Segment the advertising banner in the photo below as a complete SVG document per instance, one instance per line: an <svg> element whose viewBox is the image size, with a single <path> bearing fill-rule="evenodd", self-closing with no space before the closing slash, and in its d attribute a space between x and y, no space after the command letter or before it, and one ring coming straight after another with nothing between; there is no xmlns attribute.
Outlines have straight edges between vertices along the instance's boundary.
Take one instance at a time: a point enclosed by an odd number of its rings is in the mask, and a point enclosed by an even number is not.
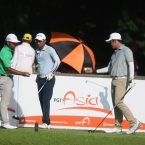
<svg viewBox="0 0 145 145"><path fill-rule="evenodd" d="M51 124L52 128L80 129L93 129L106 117L104 121L99 125L98 130L104 130L108 129L113 128L114 124L114 112L112 104L111 93L111 78L86 77L70 76L56 76L56 81L51 102L50 114ZM20 76L15 76L15 86L13 90L14 91L14 95L11 100L9 108L11 116L15 114L21 117L19 121L14 122L19 126L29 127L34 126L35 122L42 123L41 118L42 120L42 114L38 97L37 85L35 81L37 75L32 75L29 78ZM135 80L136 86L126 94L124 101L128 106L131 110L135 117L142 122L142 126L139 128L138 132L145 132L145 114L144 116L145 108L144 104L145 100L144 94L145 94L145 80ZM130 128L128 121L124 118L122 126L124 131ZM11 111L13 108L13 112Z"/></svg>

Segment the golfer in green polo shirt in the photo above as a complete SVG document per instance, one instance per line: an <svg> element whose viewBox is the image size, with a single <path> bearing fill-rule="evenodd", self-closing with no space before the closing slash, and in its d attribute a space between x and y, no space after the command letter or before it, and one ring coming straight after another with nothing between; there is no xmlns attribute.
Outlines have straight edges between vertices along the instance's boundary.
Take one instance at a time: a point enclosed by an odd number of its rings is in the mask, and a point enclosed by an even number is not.
<svg viewBox="0 0 145 145"><path fill-rule="evenodd" d="M7 115L8 111L7 113L8 106L10 102L10 100L12 93L13 82L12 79L12 74L25 76L29 77L30 75L30 73L28 72L24 72L18 71L12 68L11 67L11 62L13 51L17 45L20 41L18 40L16 35L14 34L8 34L5 40L5 44L3 48L1 49L0 54L0 87L2 98L1 97L0 108L0 114L1 128L8 129L14 129L18 128L15 126L11 126L9 123L9 118L8 120Z"/></svg>

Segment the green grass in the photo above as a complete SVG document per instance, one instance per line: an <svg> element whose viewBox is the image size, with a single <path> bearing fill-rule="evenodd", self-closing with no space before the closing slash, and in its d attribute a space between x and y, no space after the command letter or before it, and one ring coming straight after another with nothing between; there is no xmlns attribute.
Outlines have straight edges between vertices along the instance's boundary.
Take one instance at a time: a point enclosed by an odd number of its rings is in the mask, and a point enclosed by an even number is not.
<svg viewBox="0 0 145 145"><path fill-rule="evenodd" d="M107 134L101 131L97 131L93 133L88 133L88 131L84 130L76 130L56 129L49 129L51 130L45 129L39 129L38 133L34 131L34 128L19 128L15 130L1 129L0 130L0 145L145 145L145 133L136 133L132 135L126 135L125 133L121 134Z"/></svg>

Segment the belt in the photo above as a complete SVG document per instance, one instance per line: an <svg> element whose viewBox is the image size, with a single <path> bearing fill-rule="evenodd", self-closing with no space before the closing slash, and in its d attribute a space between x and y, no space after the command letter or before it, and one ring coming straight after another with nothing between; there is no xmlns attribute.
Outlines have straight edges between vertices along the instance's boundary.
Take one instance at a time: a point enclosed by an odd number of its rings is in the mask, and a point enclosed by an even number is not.
<svg viewBox="0 0 145 145"><path fill-rule="evenodd" d="M43 75L38 77L42 78L45 78L49 76L50 75Z"/></svg>
<svg viewBox="0 0 145 145"><path fill-rule="evenodd" d="M111 78L113 79L117 79L128 78L125 76L118 76L120 77L115 76Z"/></svg>
<svg viewBox="0 0 145 145"><path fill-rule="evenodd" d="M49 76L50 74L46 75L37 75L41 78L45 78Z"/></svg>
<svg viewBox="0 0 145 145"><path fill-rule="evenodd" d="M12 79L13 75L6 75L0 74L0 76L11 77Z"/></svg>
<svg viewBox="0 0 145 145"><path fill-rule="evenodd" d="M5 76L7 75L0 74L0 76Z"/></svg>
<svg viewBox="0 0 145 145"><path fill-rule="evenodd" d="M13 78L13 75L7 75L7 77Z"/></svg>

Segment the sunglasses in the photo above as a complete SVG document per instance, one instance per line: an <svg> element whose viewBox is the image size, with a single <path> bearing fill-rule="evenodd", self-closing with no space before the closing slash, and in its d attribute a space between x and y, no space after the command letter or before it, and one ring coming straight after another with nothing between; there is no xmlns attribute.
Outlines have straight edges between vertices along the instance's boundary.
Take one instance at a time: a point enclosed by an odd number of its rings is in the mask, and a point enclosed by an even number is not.
<svg viewBox="0 0 145 145"><path fill-rule="evenodd" d="M44 41L42 40L43 41L40 40L35 40L35 43L40 43Z"/></svg>

